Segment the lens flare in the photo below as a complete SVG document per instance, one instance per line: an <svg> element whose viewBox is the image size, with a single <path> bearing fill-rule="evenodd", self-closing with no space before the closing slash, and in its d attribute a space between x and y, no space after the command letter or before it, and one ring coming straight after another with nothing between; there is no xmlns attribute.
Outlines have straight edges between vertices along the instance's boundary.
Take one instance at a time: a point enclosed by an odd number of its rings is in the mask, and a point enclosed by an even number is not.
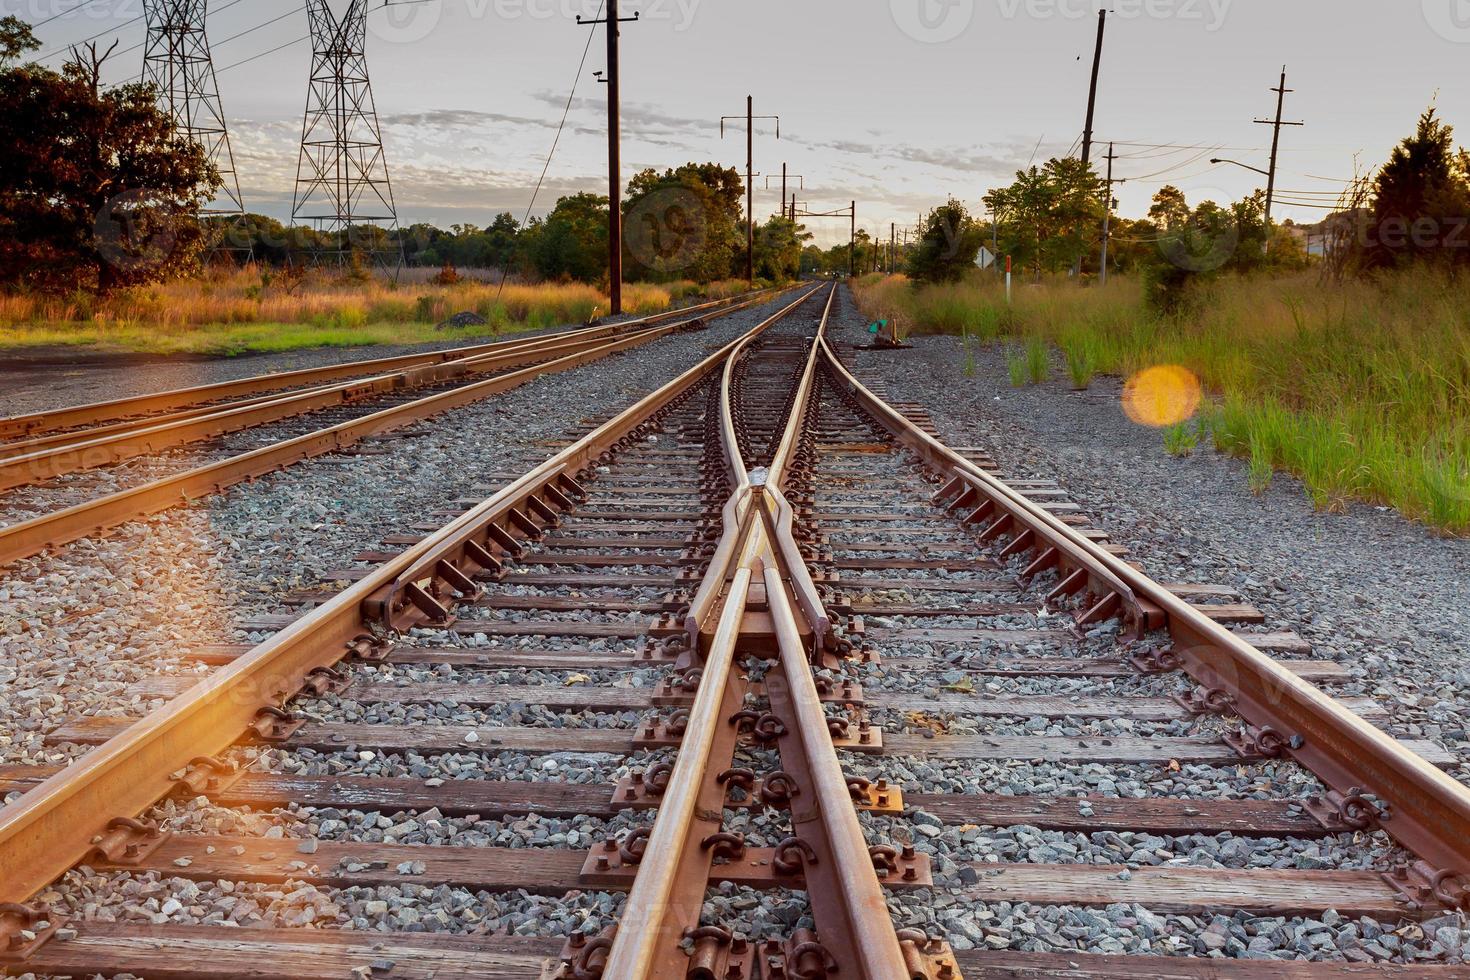
<svg viewBox="0 0 1470 980"><path fill-rule="evenodd" d="M1191 371L1179 365L1162 365L1145 369L1127 380L1122 397L1123 410L1129 419L1137 424L1158 428L1176 425L1194 416L1202 400L1202 390L1199 380Z"/></svg>

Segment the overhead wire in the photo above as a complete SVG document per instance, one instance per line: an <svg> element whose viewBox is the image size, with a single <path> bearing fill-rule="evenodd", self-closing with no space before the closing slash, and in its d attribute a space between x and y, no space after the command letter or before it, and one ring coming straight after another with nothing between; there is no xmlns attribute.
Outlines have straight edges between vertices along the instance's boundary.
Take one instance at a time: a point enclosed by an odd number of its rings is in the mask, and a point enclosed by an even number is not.
<svg viewBox="0 0 1470 980"><path fill-rule="evenodd" d="M569 93L554 138L521 223L522 228L528 223L565 129L596 33L593 29L588 32L588 37L572 82L569 89ZM497 291L497 303L503 291L509 270L503 265ZM605 7L605 0L599 0L598 9L592 20L601 20ZM617 29L614 25L608 29Z"/></svg>

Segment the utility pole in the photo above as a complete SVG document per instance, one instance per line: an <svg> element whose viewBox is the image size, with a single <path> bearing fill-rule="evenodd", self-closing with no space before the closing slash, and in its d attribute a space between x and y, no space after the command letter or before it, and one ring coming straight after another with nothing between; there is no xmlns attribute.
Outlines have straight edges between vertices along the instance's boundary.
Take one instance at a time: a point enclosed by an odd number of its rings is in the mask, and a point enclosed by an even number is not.
<svg viewBox="0 0 1470 980"><path fill-rule="evenodd" d="M850 278L855 278L856 271L855 256L856 228L856 203L855 200L851 202L851 230L850 247L849 274Z"/></svg>
<svg viewBox="0 0 1470 980"><path fill-rule="evenodd" d="M1091 75L1091 79L1081 157L1084 167L1090 160L1096 100L1104 38L1107 10L1101 9L1099 16L1095 53Z"/></svg>
<svg viewBox="0 0 1470 980"><path fill-rule="evenodd" d="M889 264L889 272L891 273L895 270L897 256L896 249L897 241L896 222L891 222L890 231Z"/></svg>
<svg viewBox="0 0 1470 980"><path fill-rule="evenodd" d="M1113 197L1111 189L1113 182L1113 162L1117 157L1114 150L1114 144L1110 142L1107 159L1108 165L1105 186L1105 209L1101 250L1101 261L1100 284L1106 286L1108 278L1108 260L1110 236L1110 221L1113 204Z"/></svg>
<svg viewBox="0 0 1470 980"><path fill-rule="evenodd" d="M579 14L577 24L587 26L606 24L607 48L607 77L602 80L608 87L609 193L609 273L610 315L616 316L622 314L622 226L621 203L622 195L620 149L620 23L640 20L640 12L625 18L619 17L618 0L607 0L607 15L604 19L584 20Z"/></svg>
<svg viewBox="0 0 1470 980"><path fill-rule="evenodd" d="M1084 173L1090 164L1097 93L1104 40L1107 10L1103 8L1099 13L1095 52L1093 61L1081 155ZM1084 257L1079 256L1073 268L1074 275L1080 277L1084 267Z"/></svg>
<svg viewBox="0 0 1470 980"><path fill-rule="evenodd" d="M753 109L753 96L748 96L745 118L747 126L747 170L746 177L747 199L747 281L752 285L754 281L754 236L753 179L755 175L753 168L754 121L758 118L764 120L776 120L776 138L780 140L780 116L769 116L755 117ZM721 120L721 138L725 136L725 124L727 120L741 118L737 116L723 116Z"/></svg>
<svg viewBox="0 0 1470 980"><path fill-rule="evenodd" d="M1274 188L1277 169L1281 127L1286 126L1304 126L1305 122L1283 122L1284 95L1295 90L1286 88L1286 67L1283 66L1278 87L1271 90L1277 93L1278 97L1276 113L1274 120L1256 119L1255 123L1273 126L1273 137L1265 205L1265 225L1266 235L1265 252L1269 255L1272 229L1271 217L1274 198Z"/></svg>

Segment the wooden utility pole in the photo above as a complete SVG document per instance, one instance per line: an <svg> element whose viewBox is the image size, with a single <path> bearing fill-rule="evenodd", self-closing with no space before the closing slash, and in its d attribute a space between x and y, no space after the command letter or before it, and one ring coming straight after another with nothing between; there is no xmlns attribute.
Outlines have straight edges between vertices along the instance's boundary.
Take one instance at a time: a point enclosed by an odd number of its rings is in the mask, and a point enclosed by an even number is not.
<svg viewBox="0 0 1470 980"><path fill-rule="evenodd" d="M607 75L602 81L608 88L609 192L609 272L610 316L622 314L622 225L621 205L622 195L620 149L620 23L639 20L641 14L636 13L631 17L619 18L618 0L607 0L607 16L602 19L585 20L579 15L576 22L580 25L606 24L607 46Z"/></svg>
<svg viewBox="0 0 1470 980"><path fill-rule="evenodd" d="M1117 157L1114 151L1114 145L1110 141L1107 158L1107 177L1105 183L1105 209L1101 250L1100 285L1106 286L1108 278L1108 263L1110 236L1110 221L1113 204L1112 186L1114 182L1113 175L1113 162Z"/></svg>
<svg viewBox="0 0 1470 980"><path fill-rule="evenodd" d="M753 159L754 123L758 118L764 120L776 120L776 138L780 140L780 116L769 116L755 117L753 109L753 96L748 96L745 116L747 132L747 166L746 177L747 199L747 282L753 285L754 279L754 239L753 180L755 174L753 168ZM721 138L725 136L725 124L728 120L741 118L737 116L723 116L721 120Z"/></svg>
<svg viewBox="0 0 1470 980"><path fill-rule="evenodd" d="M1082 148L1082 161L1085 167L1090 161L1096 101L1104 39L1107 10L1101 9L1099 16L1095 53L1093 62Z"/></svg>
<svg viewBox="0 0 1470 980"><path fill-rule="evenodd" d="M1269 255L1272 224L1271 219L1274 196L1274 189L1277 170L1281 127L1286 126L1305 126L1304 122L1283 122L1284 95L1295 90L1286 88L1286 67L1283 66L1278 87L1272 89L1278 96L1276 112L1274 120L1256 119L1255 123L1273 126L1273 137L1268 176L1264 216L1266 235L1265 251Z"/></svg>

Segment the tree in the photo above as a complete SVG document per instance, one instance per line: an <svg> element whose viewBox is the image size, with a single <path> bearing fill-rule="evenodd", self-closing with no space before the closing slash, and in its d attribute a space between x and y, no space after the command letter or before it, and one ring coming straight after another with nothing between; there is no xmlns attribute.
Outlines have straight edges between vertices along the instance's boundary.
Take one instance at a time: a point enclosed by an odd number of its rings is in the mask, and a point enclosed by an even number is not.
<svg viewBox="0 0 1470 980"><path fill-rule="evenodd" d="M135 83L103 89L100 79L106 56L91 46L86 52L76 51L60 72L32 64L0 68L0 210L0 282L49 289L94 288L105 293L123 286L167 279L195 267L206 237L198 213L222 183L201 147L176 130L172 117L158 107L153 86ZM0 23L0 51L7 64L35 41L10 18Z"/></svg>
<svg viewBox="0 0 1470 980"><path fill-rule="evenodd" d="M7 68L10 63L25 53L40 49L40 43L35 37L29 24L14 16L0 17L0 68Z"/></svg>
<svg viewBox="0 0 1470 980"><path fill-rule="evenodd" d="M756 231L755 254L755 271L758 278L773 282L783 282L796 278L802 269L803 243L813 238L801 226L782 216L772 216Z"/></svg>
<svg viewBox="0 0 1470 980"><path fill-rule="evenodd" d="M537 274L548 280L570 279L588 283L598 283L606 279L608 273L607 258L609 197L583 192L561 198L547 217L528 238L527 253Z"/></svg>
<svg viewBox="0 0 1470 980"><path fill-rule="evenodd" d="M1044 271L1058 272L1069 268L1095 248L1100 240L1103 211L1102 182L1090 166L1069 158L1054 158L1040 168L1034 166L1016 173L1014 182L1008 187L991 191L983 200L997 219L1001 251L1012 256L1022 265L1030 264L1038 280Z"/></svg>
<svg viewBox="0 0 1470 980"><path fill-rule="evenodd" d="M964 274L973 269L984 239L984 230L974 220L961 202L951 199L948 203L931 211L923 222L918 243L912 250L907 263L907 274L918 283L957 282Z"/></svg>
<svg viewBox="0 0 1470 980"><path fill-rule="evenodd" d="M743 183L738 171L712 163L691 163L659 173L650 167L632 177L624 204L624 260L627 277L651 281L667 281L683 278L706 282L744 274Z"/></svg>
<svg viewBox="0 0 1470 980"><path fill-rule="evenodd" d="M1470 215L1470 179L1467 174L1465 154L1454 149L1452 128L1438 120L1432 107L1421 115L1415 133L1397 146L1377 177L1370 236L1364 247L1366 264L1372 267L1399 266L1426 260L1447 262L1465 261L1465 221Z"/></svg>
<svg viewBox="0 0 1470 980"><path fill-rule="evenodd" d="M1155 194L1147 217L1160 231L1167 232L1178 228L1188 221L1191 213L1184 193L1173 185L1166 185Z"/></svg>

